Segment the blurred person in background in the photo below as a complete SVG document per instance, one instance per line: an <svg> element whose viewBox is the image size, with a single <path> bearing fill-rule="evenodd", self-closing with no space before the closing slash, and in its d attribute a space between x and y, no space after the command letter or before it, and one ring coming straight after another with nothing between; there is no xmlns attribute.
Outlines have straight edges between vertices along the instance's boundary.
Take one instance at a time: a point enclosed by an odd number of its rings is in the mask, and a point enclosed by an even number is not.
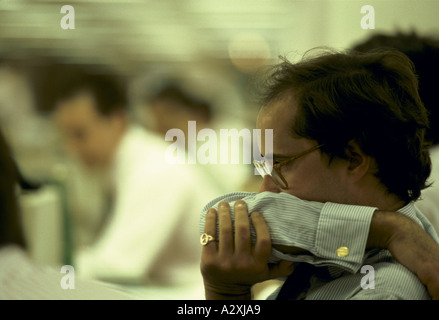
<svg viewBox="0 0 439 320"><path fill-rule="evenodd" d="M165 137L168 131L175 128L180 130L184 133L185 137L189 138L189 129L188 125L189 121L195 121L196 127L196 135L201 129L208 128L211 123L214 116L213 106L211 104L185 89L177 80L170 80L147 99L146 103L153 121L151 128L155 133L161 137ZM227 187L225 183L230 183L230 179L222 179L223 172L216 170L218 167L206 165L198 165L198 167L211 177L211 181L216 184L221 191L225 192ZM198 148L191 150L188 149L189 141L183 140L184 144L179 144L180 151L185 153L189 157L196 161ZM197 146L201 143L197 140Z"/></svg>
<svg viewBox="0 0 439 320"><path fill-rule="evenodd" d="M439 233L439 107L437 99L437 87L439 71L439 38L419 35L416 32L406 33L399 33L393 34L376 34L364 41L355 45L353 49L357 51L366 51L384 47L389 47L394 48L406 54L413 62L415 66L415 71L419 79L419 94L424 104L428 111L430 126L427 131L426 138L431 142L430 155L432 162L432 171L428 181L432 185L428 188L423 190L420 199L415 203L423 213L430 221L435 228L436 232Z"/></svg>
<svg viewBox="0 0 439 320"><path fill-rule="evenodd" d="M35 262L29 255L22 224L22 219L17 198L20 191L20 177L11 151L1 131L0 132L0 254L0 300L82 300L86 299L97 300L117 300L134 299L130 295L102 282L86 280L79 278L69 277L68 289L62 283L65 273L60 272L51 267Z"/></svg>
<svg viewBox="0 0 439 320"><path fill-rule="evenodd" d="M136 85L141 93L135 94L139 100L137 110L140 118L146 118L143 123L145 127L164 139L169 129L180 129L186 138L183 145L178 138L176 145L186 156L194 161L199 169L205 172L222 192L229 192L237 189L242 190L247 188L247 180L253 178L253 169L251 165L245 166L241 164L223 163L219 160L222 152L227 152L230 161L231 153L238 152L240 161L245 147L241 140L238 147L232 150L230 136L228 146L221 146L221 130L237 129L238 131L252 127L253 122L247 122L247 117L251 114L244 106L240 94L235 93L236 87L221 83L225 80L218 76L193 74L189 71L183 74L172 72L168 75L159 74L155 76L150 75L147 79L139 80ZM210 137L198 139L198 135L202 129L213 130L216 135L217 156L216 163L200 163L197 158L199 149L203 144L211 142ZM188 147L190 142L196 148ZM193 134L197 135L192 140ZM188 128L191 121L191 129Z"/></svg>
<svg viewBox="0 0 439 320"><path fill-rule="evenodd" d="M174 285L201 284L201 279L198 271L200 253L197 233L199 214L206 196L219 194L208 178L193 167L185 165L170 165L165 160L166 143L164 139L145 130L130 120L126 93L125 89L113 74L93 72L84 69L76 68L59 77L54 89L53 106L53 118L71 154L78 158L89 171L102 170L108 173L106 186L108 211L102 222L102 228L93 243L86 247L75 250L73 257L74 264L81 276L131 285L158 284Z"/></svg>
<svg viewBox="0 0 439 320"><path fill-rule="evenodd" d="M170 81L167 83L149 98L148 103L151 110L151 114L155 120L153 129L161 136L165 136L168 130L174 128L181 129L187 137L188 131L188 121L196 121L197 125L197 129L202 129L207 127L212 120L213 114L212 106L206 101L183 89L181 85L176 81Z"/></svg>

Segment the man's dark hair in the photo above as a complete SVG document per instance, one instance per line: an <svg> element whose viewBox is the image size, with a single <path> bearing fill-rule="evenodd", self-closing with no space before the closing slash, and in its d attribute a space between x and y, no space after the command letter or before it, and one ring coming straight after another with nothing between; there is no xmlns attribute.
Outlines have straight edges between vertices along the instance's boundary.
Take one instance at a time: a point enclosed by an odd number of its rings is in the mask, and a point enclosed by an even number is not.
<svg viewBox="0 0 439 320"><path fill-rule="evenodd" d="M313 58L308 58L293 64L286 60L274 67L269 74L264 85L261 104L265 105L282 94L293 93L298 106L297 113L290 134L313 140L325 145L320 149L331 158L347 158L346 149L349 142L355 140L366 154L374 158L377 164L376 176L390 193L407 202L418 198L422 189L426 188L426 182L431 170L431 163L428 151L429 147L424 138L428 123L427 113L418 93L418 83L414 71L413 64L407 56L397 50L375 50L364 54L357 52L328 52Z"/></svg>
<svg viewBox="0 0 439 320"><path fill-rule="evenodd" d="M55 76L56 80L52 89L53 94L50 109L49 111L53 111L56 107L57 102L71 98L77 94L83 92L89 92L93 97L95 101L97 110L101 115L107 116L119 111L127 110L127 95L125 86L117 75L113 73L99 71L77 66L63 66L57 68Z"/></svg>
<svg viewBox="0 0 439 320"><path fill-rule="evenodd" d="M393 34L376 34L364 41L357 44L352 49L356 51L365 52L378 48L394 48L406 54L415 65L415 71L419 80L419 94L429 114L430 127L427 132L426 139L435 144L439 144L439 105L437 97L437 79L439 72L439 38L435 38L430 36L421 36L415 32L405 33L400 32Z"/></svg>
<svg viewBox="0 0 439 320"><path fill-rule="evenodd" d="M204 117L205 121L210 121L212 117L212 109L211 105L207 102L199 98L185 90L181 86L174 82L170 82L149 98L149 102L163 101L167 101L175 103L189 111L194 112Z"/></svg>

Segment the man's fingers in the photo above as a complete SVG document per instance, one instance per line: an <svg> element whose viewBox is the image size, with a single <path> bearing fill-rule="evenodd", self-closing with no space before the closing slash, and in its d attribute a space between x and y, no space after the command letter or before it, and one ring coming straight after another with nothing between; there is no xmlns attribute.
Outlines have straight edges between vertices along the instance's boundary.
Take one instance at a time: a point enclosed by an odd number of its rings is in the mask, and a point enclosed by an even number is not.
<svg viewBox="0 0 439 320"><path fill-rule="evenodd" d="M256 233L256 241L254 249L254 255L256 259L267 260L270 255L271 251L271 239L268 227L263 217L259 212L256 211L251 214L251 220Z"/></svg>
<svg viewBox="0 0 439 320"><path fill-rule="evenodd" d="M216 242L217 236L217 222L216 224L217 218L217 212L214 208L210 208L207 212L205 217L205 221L204 232L207 236L212 236L213 239L203 246L203 251L213 253L217 251L217 240Z"/></svg>
<svg viewBox="0 0 439 320"><path fill-rule="evenodd" d="M248 215L247 206L245 202L241 200L236 201L234 206L235 218L235 250L237 254L246 253L250 253L251 251L250 223Z"/></svg>
<svg viewBox="0 0 439 320"><path fill-rule="evenodd" d="M222 202L218 204L219 227L219 254L223 256L226 255L232 255L234 246L233 235L233 229L232 220L230 214L230 205L226 202Z"/></svg>

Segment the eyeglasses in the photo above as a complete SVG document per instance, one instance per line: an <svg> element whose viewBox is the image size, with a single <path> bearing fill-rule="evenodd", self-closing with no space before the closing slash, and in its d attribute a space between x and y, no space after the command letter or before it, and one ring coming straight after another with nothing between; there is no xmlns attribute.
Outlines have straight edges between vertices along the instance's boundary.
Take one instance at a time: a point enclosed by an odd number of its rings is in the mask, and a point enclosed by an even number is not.
<svg viewBox="0 0 439 320"><path fill-rule="evenodd" d="M281 172L281 168L286 165L297 159L322 147L324 144L320 144L293 156L283 161L273 165L273 170L271 169L271 165L265 160L253 160L253 164L260 174L262 178L266 175L269 175L280 188L284 189L288 189L288 184Z"/></svg>

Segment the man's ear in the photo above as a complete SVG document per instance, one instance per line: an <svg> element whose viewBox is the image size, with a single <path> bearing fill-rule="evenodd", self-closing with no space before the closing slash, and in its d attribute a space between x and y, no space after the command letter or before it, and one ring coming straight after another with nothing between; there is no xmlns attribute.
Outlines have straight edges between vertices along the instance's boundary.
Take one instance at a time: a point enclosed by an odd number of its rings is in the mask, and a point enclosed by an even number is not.
<svg viewBox="0 0 439 320"><path fill-rule="evenodd" d="M368 172L371 166L372 161L371 157L365 154L359 145L355 140L349 141L345 150L346 156L348 163L347 169L350 176L360 179Z"/></svg>

